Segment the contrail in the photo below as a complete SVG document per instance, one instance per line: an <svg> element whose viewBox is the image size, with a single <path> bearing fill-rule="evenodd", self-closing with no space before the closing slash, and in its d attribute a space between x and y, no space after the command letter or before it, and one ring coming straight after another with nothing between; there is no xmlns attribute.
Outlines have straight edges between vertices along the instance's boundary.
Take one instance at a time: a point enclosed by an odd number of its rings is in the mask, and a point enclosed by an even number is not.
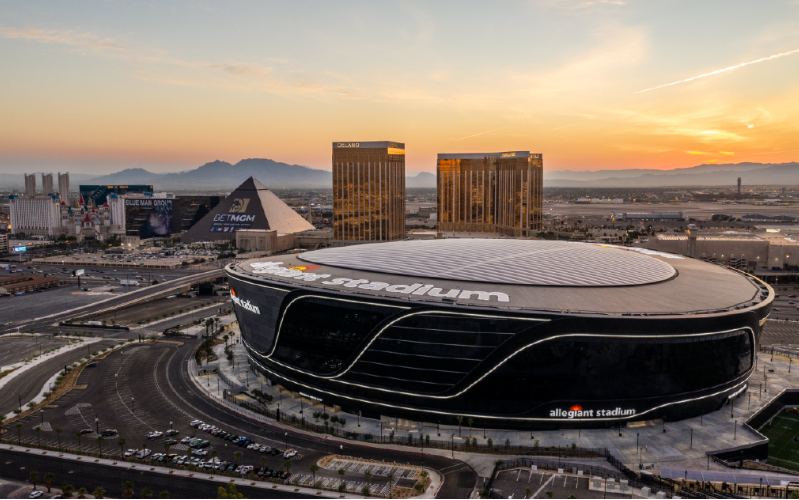
<svg viewBox="0 0 799 500"><path fill-rule="evenodd" d="M486 131L471 135L455 139L453 138L448 139L448 141L458 141L478 136L498 131L505 129L509 127L504 127L500 128Z"/></svg>
<svg viewBox="0 0 799 500"><path fill-rule="evenodd" d="M700 75L683 80L635 92L636 94L658 89L678 84L687 82L701 78L718 74L729 71L749 65L774 59L799 52L799 49L773 55L752 61L739 64L739 65L729 67Z"/></svg>

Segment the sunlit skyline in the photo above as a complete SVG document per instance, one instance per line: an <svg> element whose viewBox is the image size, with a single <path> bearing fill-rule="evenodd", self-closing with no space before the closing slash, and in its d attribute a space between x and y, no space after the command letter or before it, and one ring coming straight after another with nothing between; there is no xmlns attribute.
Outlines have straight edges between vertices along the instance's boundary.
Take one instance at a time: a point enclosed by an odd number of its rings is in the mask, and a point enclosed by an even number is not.
<svg viewBox="0 0 799 500"><path fill-rule="evenodd" d="M330 170L332 141L392 140L406 142L406 170L434 172L437 153L525 150L543 153L545 171L638 168L673 169L706 163L799 162L799 1L749 2L722 1L684 2L546 0L538 2L310 2L306 3L248 2L3 2L0 11L0 85L5 101L0 126L0 173L62 169L83 173L104 173L137 166L159 173L189 169L217 159L234 163L244 158L265 158Z"/></svg>

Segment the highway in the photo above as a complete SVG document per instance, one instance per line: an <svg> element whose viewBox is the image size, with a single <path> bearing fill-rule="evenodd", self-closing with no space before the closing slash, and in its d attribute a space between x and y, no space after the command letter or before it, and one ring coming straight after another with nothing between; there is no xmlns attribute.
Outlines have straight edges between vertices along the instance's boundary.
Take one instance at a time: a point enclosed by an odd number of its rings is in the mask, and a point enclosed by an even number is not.
<svg viewBox="0 0 799 500"><path fill-rule="evenodd" d="M224 276L224 269L215 269L213 270L187 275L156 285L146 287L108 298L104 296L96 302L66 310L52 311L53 304L42 303L41 311L42 315L36 318L22 320L17 323L0 328L0 334L16 332L18 327L22 329L34 328L38 331L60 321L92 313L96 313L124 306L134 302L143 301L160 293L178 288L197 281ZM46 292L30 296L42 300L46 300Z"/></svg>

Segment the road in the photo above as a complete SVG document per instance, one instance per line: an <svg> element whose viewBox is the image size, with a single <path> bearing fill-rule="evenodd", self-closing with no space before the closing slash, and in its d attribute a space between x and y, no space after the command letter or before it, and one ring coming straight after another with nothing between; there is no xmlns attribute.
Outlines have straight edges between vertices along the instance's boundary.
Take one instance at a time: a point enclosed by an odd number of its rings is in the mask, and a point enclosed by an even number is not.
<svg viewBox="0 0 799 500"><path fill-rule="evenodd" d="M87 350L94 351L116 345L118 341L110 340L103 340L63 353L46 360L27 370L22 374L13 378L4 385L0 391L0 415L5 415L18 408L20 401L24 407L27 403L37 396L46 382L54 375L65 366L77 361L88 354Z"/></svg>
<svg viewBox="0 0 799 500"><path fill-rule="evenodd" d="M302 457L292 462L291 471L307 474L311 465L324 456L336 452L366 459L384 460L388 463L424 465L441 473L445 479L437 495L442 498L467 498L478 480L473 470L463 462L445 457L417 453L376 448L349 441L336 442L251 420L206 398L187 377L187 363L198 340L135 344L100 361L96 368L86 369L79 377L78 384L86 389L76 389L58 399L43 415L29 416L19 421L22 425L18 432L15 424L6 425L7 438L14 439L19 431L28 442L36 442L37 436L34 430L44 420L48 428L64 430L59 439L62 445L74 449L78 447L76 430L114 428L126 441L121 447L115 437L100 443L93 432L83 436L81 446L83 450L97 451L102 444L104 454L120 455L122 449L147 447L156 452L164 451L161 440L148 440L145 435L152 430L163 431L171 427L179 431L178 439L185 436L200 435L209 441L221 460L233 460L235 452L242 452L239 463L285 470L282 456L262 455L256 451L240 447L189 426L190 420L197 418L237 435L249 436L254 442L283 450L287 447L297 449ZM59 437L53 432L41 432L42 444L57 446ZM172 446L169 452L182 454L187 452L185 443ZM349 479L363 481L363 475Z"/></svg>
<svg viewBox="0 0 799 500"><path fill-rule="evenodd" d="M106 465L65 460L54 457L39 456L8 450L0 450L0 478L26 481L31 471L39 472L40 491L43 475L49 472L55 474L54 484L59 486L64 483L69 483L77 489L85 486L90 493L99 486L105 488L107 497L120 498L122 494L122 484L127 481L132 481L134 485L135 497L140 497L142 488L147 487L153 492L153 497L157 499L161 491L169 491L169 498L217 498L217 490L221 483L205 480L167 475L143 470L129 470ZM276 492L266 489L259 489L237 484L237 490L247 498L311 498L311 496L286 491Z"/></svg>
<svg viewBox="0 0 799 500"><path fill-rule="evenodd" d="M39 312L41 317L29 319L23 319L16 323L0 328L0 333L8 333L17 331L17 327L28 329L30 328L41 329L59 321L87 314L113 309L154 296L165 291L177 288L201 280L223 276L224 269L214 269L214 270L183 276L167 282L132 291L125 294L108 298L104 296L96 302L69 310L60 310L53 312L47 307L42 307ZM43 292L38 296L43 296L48 292Z"/></svg>

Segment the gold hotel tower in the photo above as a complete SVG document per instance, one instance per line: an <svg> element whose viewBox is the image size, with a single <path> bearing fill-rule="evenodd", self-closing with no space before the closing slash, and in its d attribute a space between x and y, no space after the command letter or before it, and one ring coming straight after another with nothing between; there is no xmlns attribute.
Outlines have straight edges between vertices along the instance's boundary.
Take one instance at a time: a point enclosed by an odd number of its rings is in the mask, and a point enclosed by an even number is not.
<svg viewBox="0 0 799 500"><path fill-rule="evenodd" d="M541 154L532 154L528 151L511 151L497 153L439 154L437 162L437 203L438 231L487 232L515 237L524 237L542 229L542 187L543 167Z"/></svg>
<svg viewBox="0 0 799 500"><path fill-rule="evenodd" d="M405 237L405 143L382 141L380 142L333 142L333 151L334 240L356 242L374 242L400 240Z"/></svg>

